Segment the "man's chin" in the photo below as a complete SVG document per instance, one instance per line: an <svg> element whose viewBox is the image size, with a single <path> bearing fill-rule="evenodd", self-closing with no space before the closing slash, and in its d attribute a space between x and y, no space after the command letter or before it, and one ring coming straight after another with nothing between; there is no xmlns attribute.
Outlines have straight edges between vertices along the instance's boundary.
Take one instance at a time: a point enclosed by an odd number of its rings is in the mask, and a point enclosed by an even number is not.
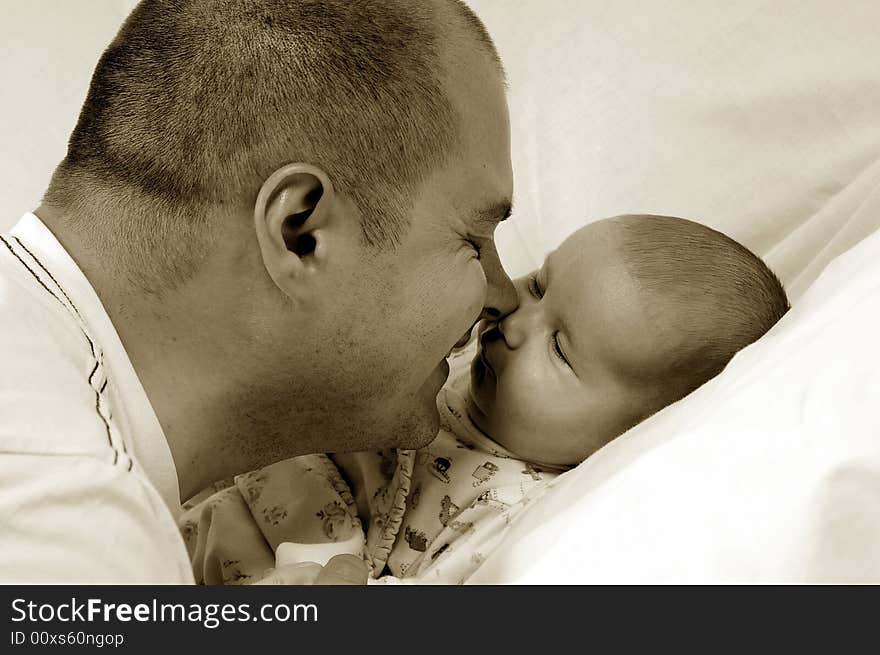
<svg viewBox="0 0 880 655"><path fill-rule="evenodd" d="M388 434L393 435L391 446L403 449L416 449L426 446L434 440L439 429L439 415L436 405L436 400L432 400L431 405L422 404L414 409L411 413L401 418Z"/></svg>
<svg viewBox="0 0 880 655"><path fill-rule="evenodd" d="M348 431L349 439L343 450L337 450L333 452L347 452L373 450L388 448L417 449L427 445L434 440L439 429L439 413L437 407L437 396L448 378L449 368L445 360L433 370L428 378L414 394L388 398L376 397L372 400L370 413L357 417L350 417L352 427Z"/></svg>
<svg viewBox="0 0 880 655"><path fill-rule="evenodd" d="M372 451L390 448L415 449L425 446L435 439L439 426L439 416L435 404L430 407L420 402L417 406L408 408L393 415L362 417L354 422L358 428L349 428L346 432L347 438L334 444L332 448L326 448L326 452L341 453Z"/></svg>
<svg viewBox="0 0 880 655"><path fill-rule="evenodd" d="M434 418L422 431L414 431L408 443L403 444L398 448L413 449L418 449L428 446L436 437L439 430L439 417L435 414Z"/></svg>
<svg viewBox="0 0 880 655"><path fill-rule="evenodd" d="M433 371L417 393L411 411L398 420L399 428L395 431L398 436L396 447L410 449L420 448L429 444L436 436L439 429L439 413L437 407L437 397L448 378L450 369L448 362L444 359Z"/></svg>

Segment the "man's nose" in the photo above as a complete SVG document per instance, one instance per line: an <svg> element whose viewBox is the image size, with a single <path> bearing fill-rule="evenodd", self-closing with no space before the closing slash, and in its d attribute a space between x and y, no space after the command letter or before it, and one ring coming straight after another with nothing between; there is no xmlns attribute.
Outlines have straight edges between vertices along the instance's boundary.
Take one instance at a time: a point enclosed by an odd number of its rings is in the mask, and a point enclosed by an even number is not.
<svg viewBox="0 0 880 655"><path fill-rule="evenodd" d="M498 321L517 309L519 304L518 297L515 287L501 265L499 260L491 269L486 271L487 277L487 294L483 310L480 316L480 320Z"/></svg>

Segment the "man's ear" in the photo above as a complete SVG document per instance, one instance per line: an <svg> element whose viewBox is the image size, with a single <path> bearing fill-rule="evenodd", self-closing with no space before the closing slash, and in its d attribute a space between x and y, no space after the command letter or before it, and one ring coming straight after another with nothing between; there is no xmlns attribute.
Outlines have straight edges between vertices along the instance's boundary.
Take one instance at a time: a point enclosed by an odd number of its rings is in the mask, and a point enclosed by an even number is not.
<svg viewBox="0 0 880 655"><path fill-rule="evenodd" d="M254 209L255 228L265 267L276 285L291 298L297 297L308 273L321 265L327 253L328 243L331 239L329 230L340 227L340 213L343 209L328 175L318 167L303 163L293 163L284 166L273 173L262 185Z"/></svg>

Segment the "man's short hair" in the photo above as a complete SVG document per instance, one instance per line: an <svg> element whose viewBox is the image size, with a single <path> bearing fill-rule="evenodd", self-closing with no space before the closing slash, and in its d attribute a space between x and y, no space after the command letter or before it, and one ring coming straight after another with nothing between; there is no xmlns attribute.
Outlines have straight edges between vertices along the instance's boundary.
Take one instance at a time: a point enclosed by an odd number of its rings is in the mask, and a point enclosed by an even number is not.
<svg viewBox="0 0 880 655"><path fill-rule="evenodd" d="M139 264L133 274L145 279L188 275L210 241L201 236L212 207L252 206L262 181L283 164L300 160L323 168L339 190L351 196L361 212L364 242L374 246L396 245L407 226L406 212L419 185L458 146L460 121L446 91L448 36L459 48L463 43L498 60L497 51L479 19L460 1L431 2L392 0L143 0L133 11L99 61L65 157L57 169L44 202L69 209L84 222L114 215L116 224L75 226L116 252L133 251ZM164 265L154 269L164 252Z"/></svg>
<svg viewBox="0 0 880 655"><path fill-rule="evenodd" d="M789 309L789 302L781 282L759 257L731 238L702 224L676 217L647 215L618 216L618 245L625 265L640 291L648 320L672 344L665 363L650 382L655 386L660 407L680 399L721 372L735 354L764 335Z"/></svg>

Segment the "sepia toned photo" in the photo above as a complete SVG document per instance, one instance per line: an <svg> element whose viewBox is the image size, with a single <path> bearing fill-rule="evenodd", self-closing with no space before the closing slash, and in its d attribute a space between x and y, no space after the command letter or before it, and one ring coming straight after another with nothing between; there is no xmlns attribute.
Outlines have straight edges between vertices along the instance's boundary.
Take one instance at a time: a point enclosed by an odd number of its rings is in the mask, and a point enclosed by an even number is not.
<svg viewBox="0 0 880 655"><path fill-rule="evenodd" d="M0 583L30 585L836 585L880 583L880 74L880 4L869 1L329 0L0 0L3 100L0 111Z"/></svg>

